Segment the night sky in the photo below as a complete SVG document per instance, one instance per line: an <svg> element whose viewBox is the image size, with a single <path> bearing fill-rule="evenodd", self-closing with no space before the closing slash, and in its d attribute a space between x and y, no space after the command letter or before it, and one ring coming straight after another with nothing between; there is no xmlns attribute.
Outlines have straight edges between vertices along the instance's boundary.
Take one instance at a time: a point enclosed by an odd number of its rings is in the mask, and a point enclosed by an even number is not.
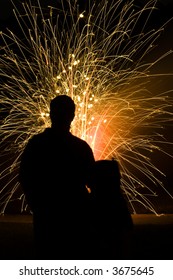
<svg viewBox="0 0 173 280"><path fill-rule="evenodd" d="M162 24L170 20L171 21L165 26L165 29L161 36L159 41L158 42L158 47L156 50L157 53L164 51L168 51L168 50L173 48L173 38L172 34L173 26L173 19L169 20L173 17L173 1L171 0L158 0L158 2L156 6L158 10L154 12L148 24L152 25L153 28L159 28ZM5 30L7 27L13 29L15 28L13 13L13 5L12 5L10 0L0 0L0 30ZM48 5L58 7L61 0L41 0L40 2L43 9L45 9ZM86 0L85 1L81 0L78 0L79 6L81 10L81 11L86 10L90 1ZM144 4L150 2L147 0L135 0L134 2L137 6L142 7ZM19 11L21 10L23 0L15 0L14 2ZM171 71L172 64L171 61L170 56L167 62L167 65L163 65L167 67L166 71ZM37 3L37 0L33 0L30 2L34 3L32 4ZM62 2L65 4L66 0ZM124 0L125 4L126 0Z"/></svg>
<svg viewBox="0 0 173 280"><path fill-rule="evenodd" d="M157 43L157 47L154 52L150 56L156 55L157 56L161 55L166 52L173 48L173 20L170 20L173 16L173 0L160 0L157 5L158 9L155 13L151 18L150 23L154 28L158 28L165 22L169 20L170 22L166 25L165 29L162 34ZM12 5L9 0L0 0L0 30L5 31L6 28L14 28L14 20L13 16ZM163 170L167 175L164 180L164 185L171 191L173 196L173 164L173 159L166 156L161 157L160 159L158 155L155 160L159 162L159 163L163 168ZM171 55L165 59L158 64L153 70L157 72L161 71L163 73L173 73L173 55ZM173 89L173 77L165 77L163 81L158 81L157 88L161 87L160 89L161 91L166 90L164 91ZM60 0L40 0L42 7L45 8L48 4L56 7ZM165 131L165 135L167 136L169 141L172 142L173 140L172 126L169 126ZM85 3L89 2L87 1L78 0L81 7L81 10L86 7ZM143 0L135 0L136 5L140 6L147 2ZM19 9L23 0L13 0ZM173 146L170 150L170 152L173 156ZM173 210L173 206L169 206L168 208ZM32 3L37 2L36 0L32 0ZM170 200L169 204L171 205L172 201ZM151 57L147 58L150 60Z"/></svg>
<svg viewBox="0 0 173 280"><path fill-rule="evenodd" d="M148 24L149 24L154 28L158 28L164 23L170 20L171 21L165 26L165 30L162 33L158 42L157 41L158 46L155 50L155 53L158 55L168 51L173 48L173 38L172 34L173 26L173 19L169 20L173 17L173 0L158 0L157 6L157 11L154 12ZM4 31L7 27L14 30L15 28L15 23L13 15L13 7L10 0L0 0L0 30ZM172 62L173 56L169 56L169 58L164 60L164 64L159 66L162 67L162 71L169 72L173 71L172 68ZM40 2L43 9L45 9L48 5L57 7L62 0L41 0ZM84 0L78 0L79 6L82 11L87 9L88 0L82 1ZM148 3L148 0L135 0L134 2L136 6L143 7L144 3ZM21 10L23 0L15 0L14 2L17 8ZM32 4L37 3L37 0L31 0ZM64 4L67 1L63 1Z"/></svg>

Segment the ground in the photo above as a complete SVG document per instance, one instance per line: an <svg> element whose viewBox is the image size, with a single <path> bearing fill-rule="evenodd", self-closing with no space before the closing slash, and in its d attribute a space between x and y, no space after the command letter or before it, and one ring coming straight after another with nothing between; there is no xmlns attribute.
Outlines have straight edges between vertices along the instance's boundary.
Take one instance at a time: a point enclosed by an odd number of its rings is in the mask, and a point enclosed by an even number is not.
<svg viewBox="0 0 173 280"><path fill-rule="evenodd" d="M169 214L157 216L152 214L142 214L140 215L132 215L134 223L134 232L132 246L130 255L128 259L137 260L168 260L172 259L173 251L173 214ZM32 216L26 215L7 215L3 216L0 216L0 260L25 260L34 259L33 248L32 221Z"/></svg>

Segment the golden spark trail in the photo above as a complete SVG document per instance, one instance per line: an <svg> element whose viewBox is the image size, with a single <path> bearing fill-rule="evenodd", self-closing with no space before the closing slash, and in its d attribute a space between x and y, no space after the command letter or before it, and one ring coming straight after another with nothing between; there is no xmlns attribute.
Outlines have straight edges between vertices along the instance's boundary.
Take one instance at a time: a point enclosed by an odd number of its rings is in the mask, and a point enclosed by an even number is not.
<svg viewBox="0 0 173 280"><path fill-rule="evenodd" d="M10 201L17 198L21 200L21 211L25 210L25 198L21 192L17 177L20 161L20 156L28 141L33 135L42 131L50 125L49 114L49 104L51 99L60 94L66 94L72 97L77 105L76 114L71 130L76 135L87 141L91 146L97 159L110 159L115 158L119 161L122 175L122 188L134 213L136 211L133 203L138 202L150 211L156 213L155 209L150 198L157 195L155 186L164 187L159 177L165 174L151 162L150 153L157 151L167 153L162 147L167 142L162 135L162 128L168 122L173 121L172 106L172 101L168 93L157 94L149 91L148 86L152 77L158 77L150 72L152 67L171 53L171 51L148 63L146 57L153 49L156 41L164 28L147 30L147 21L155 9L156 1L150 1L142 8L135 7L133 0L123 5L123 0L115 1L102 1L97 4L91 1L89 11L80 11L80 6L77 1L67 1L67 7L63 7L63 2L57 7L49 7L45 10L41 8L41 1L37 0L36 6L26 2L20 11L14 4L14 12L20 35L10 30L1 33L2 46L0 52L0 93L1 111L2 117L0 123L2 161L0 183L0 198L1 214L5 211ZM138 30L139 23L144 14L146 18L145 24Z"/></svg>

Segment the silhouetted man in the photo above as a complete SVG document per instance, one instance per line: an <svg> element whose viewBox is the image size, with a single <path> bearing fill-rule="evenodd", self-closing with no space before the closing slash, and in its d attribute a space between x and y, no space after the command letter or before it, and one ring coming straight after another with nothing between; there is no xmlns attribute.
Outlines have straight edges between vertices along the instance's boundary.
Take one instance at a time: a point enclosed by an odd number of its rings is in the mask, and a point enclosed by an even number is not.
<svg viewBox="0 0 173 280"><path fill-rule="evenodd" d="M62 259L76 258L84 257L80 254L84 250L83 246L87 235L86 231L87 225L87 199L86 178L89 166L94 162L94 158L92 150L86 142L75 136L70 133L70 126L75 114L75 104L69 96L61 95L54 98L50 104L50 110L51 128L46 128L44 132L34 136L28 143L24 151L21 159L20 176L20 181L24 191L29 206L33 214L33 219L35 240L37 248L38 258L42 258L51 259L49 258Z"/></svg>

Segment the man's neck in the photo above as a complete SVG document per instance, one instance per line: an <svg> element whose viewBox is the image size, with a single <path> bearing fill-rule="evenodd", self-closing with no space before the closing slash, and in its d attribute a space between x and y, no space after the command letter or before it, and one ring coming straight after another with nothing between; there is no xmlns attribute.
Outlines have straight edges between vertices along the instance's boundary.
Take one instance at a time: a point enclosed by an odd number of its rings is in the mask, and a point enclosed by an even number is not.
<svg viewBox="0 0 173 280"><path fill-rule="evenodd" d="M66 125L55 124L57 125L53 124L51 126L52 131L53 130L59 132L65 133L69 133L70 127L69 125L65 126Z"/></svg>

